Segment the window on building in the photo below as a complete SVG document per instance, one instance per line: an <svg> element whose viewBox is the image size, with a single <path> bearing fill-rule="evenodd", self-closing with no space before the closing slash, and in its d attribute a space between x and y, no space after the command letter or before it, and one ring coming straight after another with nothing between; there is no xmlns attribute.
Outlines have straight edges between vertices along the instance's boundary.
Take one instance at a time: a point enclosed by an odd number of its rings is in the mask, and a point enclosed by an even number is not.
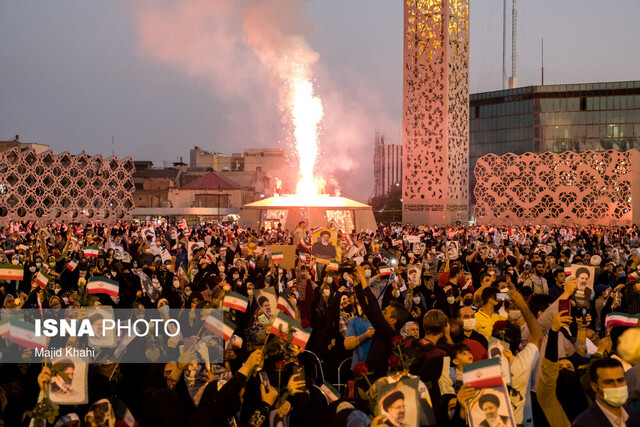
<svg viewBox="0 0 640 427"><path fill-rule="evenodd" d="M586 97L582 97L581 99L580 97L580 111L585 111L587 108L587 102Z"/></svg>

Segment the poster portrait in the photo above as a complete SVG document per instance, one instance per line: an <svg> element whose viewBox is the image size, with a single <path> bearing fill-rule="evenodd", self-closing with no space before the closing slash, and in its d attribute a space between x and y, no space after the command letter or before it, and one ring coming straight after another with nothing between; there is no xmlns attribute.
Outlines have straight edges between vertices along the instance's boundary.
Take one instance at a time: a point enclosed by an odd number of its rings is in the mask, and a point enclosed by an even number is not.
<svg viewBox="0 0 640 427"><path fill-rule="evenodd" d="M474 398L468 403L469 411L469 418L468 423L470 427L489 427L495 425L503 425L506 427L516 427L507 389L503 384L499 386L491 387L480 389Z"/></svg>
<svg viewBox="0 0 640 427"><path fill-rule="evenodd" d="M503 352L504 349L509 349L509 345L507 343L492 336L488 340L488 358L500 358L501 372L504 383L509 386L511 385L511 375L510 364Z"/></svg>
<svg viewBox="0 0 640 427"><path fill-rule="evenodd" d="M204 248L205 243L203 242L205 241L191 242L192 241L188 242L188 259L192 259L193 257L193 253L194 251L199 249L200 248Z"/></svg>
<svg viewBox="0 0 640 427"><path fill-rule="evenodd" d="M419 400L417 379L412 379L407 377L395 383L380 385L378 391L377 412L385 417L388 425L399 427L406 427L418 425L419 415Z"/></svg>
<svg viewBox="0 0 640 427"><path fill-rule="evenodd" d="M577 280L576 294L580 296L580 292L589 297L593 291L594 287L595 275L595 267L582 265L578 264L571 264L571 276L576 278Z"/></svg>
<svg viewBox="0 0 640 427"><path fill-rule="evenodd" d="M98 348L113 348L117 346L116 337L116 332L115 328L103 330L103 319L109 319L114 320L113 308L109 307L104 307L93 310L91 310L88 315L95 336L87 338L89 345Z"/></svg>
<svg viewBox="0 0 640 427"><path fill-rule="evenodd" d="M407 267L407 282L412 285L415 286L419 286L421 282L421 266L419 265L413 264L409 264Z"/></svg>
<svg viewBox="0 0 640 427"><path fill-rule="evenodd" d="M88 403L88 381L87 370L88 364L80 358L62 358L54 359L51 368L51 380L48 387L49 397L53 403L61 405L71 405L84 404Z"/></svg>
<svg viewBox="0 0 640 427"><path fill-rule="evenodd" d="M338 252L336 248L338 244L337 239L338 235L337 231L326 228L321 228L314 231L312 238L311 254L316 257L317 260L322 263L327 263L331 260L338 259Z"/></svg>
<svg viewBox="0 0 640 427"><path fill-rule="evenodd" d="M264 314L270 318L277 312L277 300L275 288L271 286L269 287L257 290L256 300L258 305L257 310Z"/></svg>
<svg viewBox="0 0 640 427"><path fill-rule="evenodd" d="M459 252L458 241L447 241L445 245L446 245L446 249L450 260L454 260L458 259L459 255Z"/></svg>

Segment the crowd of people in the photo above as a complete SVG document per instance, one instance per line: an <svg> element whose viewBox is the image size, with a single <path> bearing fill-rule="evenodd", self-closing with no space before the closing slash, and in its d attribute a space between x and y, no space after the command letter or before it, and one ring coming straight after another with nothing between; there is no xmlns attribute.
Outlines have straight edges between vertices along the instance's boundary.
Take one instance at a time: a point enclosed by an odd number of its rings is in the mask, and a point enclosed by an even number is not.
<svg viewBox="0 0 640 427"><path fill-rule="evenodd" d="M507 361L510 412L491 394L478 400L486 419L475 426L640 426L640 344L634 326L607 321L617 312L634 321L640 312L640 239L637 227L516 227L379 225L375 230L340 230L327 262L312 256L312 231L304 221L294 229L242 229L235 223L188 224L183 220L173 223L67 224L12 223L0 229L0 264L23 267L22 280L0 280L1 319L20 309L79 307L84 304L122 308L222 309L225 296L232 292L248 298L246 311L224 308L224 316L236 326L221 363L204 364L181 359L168 363L125 363L87 365L88 403L49 408L42 404L50 383L63 390L65 383L44 363L3 363L0 358L0 425L15 426L47 422L56 426L264 426L469 425L470 401L478 391L467 384L465 367L493 357L492 342L507 343L501 354ZM304 345L268 333L278 311L260 291L268 288L287 301L301 327L312 332ZM403 378L415 382L418 422L408 417L409 403L399 389L380 398L381 390ZM87 299L86 285L92 277L104 277L119 284L118 297L101 294ZM284 268L265 247L275 245L294 245L292 268ZM36 279L43 266L49 280L43 288ZM155 291L142 284L140 271L152 281ZM73 374L73 367L67 364L57 369ZM87 248L98 249L88 257Z"/></svg>

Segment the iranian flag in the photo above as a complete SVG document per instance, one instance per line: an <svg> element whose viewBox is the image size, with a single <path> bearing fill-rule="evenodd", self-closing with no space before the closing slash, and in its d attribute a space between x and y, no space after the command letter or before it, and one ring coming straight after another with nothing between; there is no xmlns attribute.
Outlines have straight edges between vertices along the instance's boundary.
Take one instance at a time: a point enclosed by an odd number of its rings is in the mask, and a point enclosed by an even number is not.
<svg viewBox="0 0 640 427"><path fill-rule="evenodd" d="M4 252L6 256L13 255L15 254L15 249L13 248L6 248Z"/></svg>
<svg viewBox="0 0 640 427"><path fill-rule="evenodd" d="M309 243L308 239L300 239L299 242L299 246L302 250L307 252L310 250L311 246L310 241Z"/></svg>
<svg viewBox="0 0 640 427"><path fill-rule="evenodd" d="M248 264L250 268L254 269L256 268L256 264L254 259L253 258L249 259L249 260Z"/></svg>
<svg viewBox="0 0 640 427"><path fill-rule="evenodd" d="M205 254L205 255L211 262L215 262L216 256L216 254L210 249L212 248L208 248Z"/></svg>
<svg viewBox="0 0 640 427"><path fill-rule="evenodd" d="M71 271L73 272L76 268L78 264L78 260L74 258L68 263L66 268Z"/></svg>
<svg viewBox="0 0 640 427"><path fill-rule="evenodd" d="M283 261L284 259L284 254L281 252L274 252L272 255L272 261Z"/></svg>
<svg viewBox="0 0 640 427"><path fill-rule="evenodd" d="M324 382L320 388L326 396L329 403L335 402L341 398L341 394L332 386L328 383Z"/></svg>
<svg viewBox="0 0 640 427"><path fill-rule="evenodd" d="M305 348L311 333L311 328L303 329L297 321L281 312L278 312L277 316L274 318L269 332L274 335L279 337L284 340L298 346L303 349ZM292 336L290 341L288 338L290 328L292 331Z"/></svg>
<svg viewBox="0 0 640 427"><path fill-rule="evenodd" d="M565 279L567 279L571 276L572 272L571 269L571 265L569 264L565 264L564 269Z"/></svg>
<svg viewBox="0 0 640 427"><path fill-rule="evenodd" d="M190 282L189 276L184 265L185 264L181 264L179 269L178 272L178 277L181 282L185 285L189 284Z"/></svg>
<svg viewBox="0 0 640 427"><path fill-rule="evenodd" d="M8 338L10 334L10 325L11 317L8 317L0 321L0 336L3 340L4 339Z"/></svg>
<svg viewBox="0 0 640 427"><path fill-rule="evenodd" d="M24 269L22 265L0 264L0 280L13 280L22 281L24 278Z"/></svg>
<svg viewBox="0 0 640 427"><path fill-rule="evenodd" d="M70 242L74 244L77 244L78 242L78 238L75 236L71 236L70 238Z"/></svg>
<svg viewBox="0 0 640 427"><path fill-rule="evenodd" d="M229 340L233 334L236 328L235 324L229 320L223 317L219 311L213 311L207 318L204 325L210 331L219 336L222 336L225 341Z"/></svg>
<svg viewBox="0 0 640 427"><path fill-rule="evenodd" d="M339 265L338 263L334 261L330 261L330 262L327 267L327 270L332 271L338 271L339 269Z"/></svg>
<svg viewBox="0 0 640 427"><path fill-rule="evenodd" d="M220 255L224 256L225 255L226 255L227 248L225 246L221 246L223 247L220 247L219 251Z"/></svg>
<svg viewBox="0 0 640 427"><path fill-rule="evenodd" d="M42 267L39 271L36 277L35 282L40 288L44 289L48 283L50 279L50 275L47 275L45 267Z"/></svg>
<svg viewBox="0 0 640 427"><path fill-rule="evenodd" d="M11 342L12 342L21 346L33 349L43 349L47 347L46 336L36 336L35 325L27 323L21 320L15 319L10 320L10 331L9 335Z"/></svg>
<svg viewBox="0 0 640 427"><path fill-rule="evenodd" d="M87 257L96 258L98 257L99 249L98 247L90 246L86 246L88 247L84 247L84 255Z"/></svg>
<svg viewBox="0 0 640 427"><path fill-rule="evenodd" d="M463 367L463 381L465 385L469 385L474 388L484 388L502 385L503 381L500 360L501 359L497 357L469 364Z"/></svg>
<svg viewBox="0 0 640 427"><path fill-rule="evenodd" d="M223 301L223 307L225 307L243 312L244 314L248 306L249 302L248 298L240 294L231 292L225 295Z"/></svg>
<svg viewBox="0 0 640 427"><path fill-rule="evenodd" d="M628 279L631 283L631 281L635 281L639 279L640 277L640 273L637 271L633 271L628 275Z"/></svg>
<svg viewBox="0 0 640 427"><path fill-rule="evenodd" d="M345 241L349 247L354 245L354 242L352 236L348 233L344 233L344 235L343 236Z"/></svg>
<svg viewBox="0 0 640 427"><path fill-rule="evenodd" d="M281 295L280 295L277 301L277 309L283 312L292 318L296 317L295 316L295 310L291 305L288 300Z"/></svg>
<svg viewBox="0 0 640 427"><path fill-rule="evenodd" d="M391 266L387 265L380 265L379 267L380 275L383 276L388 276L392 274L393 270Z"/></svg>
<svg viewBox="0 0 640 427"><path fill-rule="evenodd" d="M98 294L96 293L106 294L115 297L117 297L119 293L119 282L111 280L105 277L92 277L87 284L87 290L89 294Z"/></svg>
<svg viewBox="0 0 640 427"><path fill-rule="evenodd" d="M631 327L635 327L637 325L639 316L637 315L631 315L626 313L618 312L613 312L606 315L605 325L606 329L610 329L617 326Z"/></svg>
<svg viewBox="0 0 640 427"><path fill-rule="evenodd" d="M305 264L309 262L309 257L308 255L304 253L300 253L299 258L300 256L300 261Z"/></svg>

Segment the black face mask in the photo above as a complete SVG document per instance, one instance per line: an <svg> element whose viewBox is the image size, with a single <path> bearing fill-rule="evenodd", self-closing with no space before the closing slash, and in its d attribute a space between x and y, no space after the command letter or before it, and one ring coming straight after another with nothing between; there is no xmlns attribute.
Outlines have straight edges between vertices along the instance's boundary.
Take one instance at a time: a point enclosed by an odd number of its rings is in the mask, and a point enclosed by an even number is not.
<svg viewBox="0 0 640 427"><path fill-rule="evenodd" d="M346 306L342 310L346 313L352 313L353 311L353 305L350 304Z"/></svg>
<svg viewBox="0 0 640 427"><path fill-rule="evenodd" d="M471 298L465 298L464 301L464 305L467 306L471 306L473 303L473 299Z"/></svg>

